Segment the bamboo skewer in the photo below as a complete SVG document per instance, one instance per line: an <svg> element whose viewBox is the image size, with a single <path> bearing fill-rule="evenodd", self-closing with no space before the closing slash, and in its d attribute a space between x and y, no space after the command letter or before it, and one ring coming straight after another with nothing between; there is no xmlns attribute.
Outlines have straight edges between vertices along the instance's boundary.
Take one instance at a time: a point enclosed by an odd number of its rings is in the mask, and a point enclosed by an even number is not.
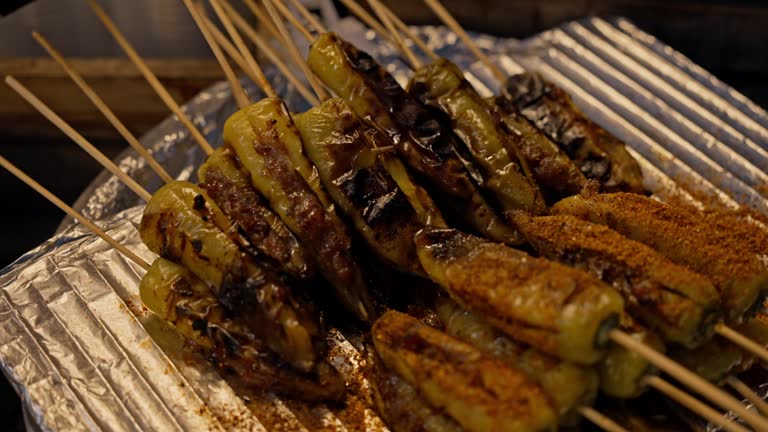
<svg viewBox="0 0 768 432"><path fill-rule="evenodd" d="M224 11L218 0L208 0L219 19L221 21L230 37L240 52L249 67L259 80L256 83L268 97L273 98L277 97L276 93L267 79L258 63L253 56L229 17Z"/></svg>
<svg viewBox="0 0 768 432"><path fill-rule="evenodd" d="M298 64L309 81L313 89L321 101L327 100L329 96L328 92L323 87L306 64L283 22L278 12L275 8L272 0L264 0L264 4L275 25L278 29L287 48L295 63Z"/></svg>
<svg viewBox="0 0 768 432"><path fill-rule="evenodd" d="M312 13L302 4L300 0L288 0L299 12L303 17L310 25L314 30L320 34L329 32Z"/></svg>
<svg viewBox="0 0 768 432"><path fill-rule="evenodd" d="M354 0L341 0L341 2L353 14L380 36L384 38L391 43L395 43L395 42L391 35L386 30L379 21L378 21Z"/></svg>
<svg viewBox="0 0 768 432"><path fill-rule="evenodd" d="M202 134L183 111L170 94L120 31L111 19L95 0L87 0L91 8L108 31L118 43L129 58L139 70L153 89L184 126L189 130L192 136L208 156L213 153L213 149Z"/></svg>
<svg viewBox="0 0 768 432"><path fill-rule="evenodd" d="M243 0L244 3L257 19L272 35L275 39L280 40L283 38L279 31L274 25L274 24L266 11L262 10L262 8L258 6L255 0Z"/></svg>
<svg viewBox="0 0 768 432"><path fill-rule="evenodd" d="M468 48L491 72L502 84L506 81L506 74L486 56L468 34L438 0L424 0L433 11L451 30L455 32Z"/></svg>
<svg viewBox="0 0 768 432"><path fill-rule="evenodd" d="M274 5L283 17L285 17L304 37L307 41L311 43L315 38L309 30L298 19L298 18L293 15L284 3L280 2L275 2ZM281 40L283 37L281 34Z"/></svg>
<svg viewBox="0 0 768 432"><path fill-rule="evenodd" d="M380 2L382 8L395 25L397 27L425 54L433 61L438 60L440 57L400 19L387 6Z"/></svg>
<svg viewBox="0 0 768 432"><path fill-rule="evenodd" d="M602 429L607 432L627 432L629 431L610 418L591 407L587 406L582 406L577 408L578 413Z"/></svg>
<svg viewBox="0 0 768 432"><path fill-rule="evenodd" d="M756 409L764 415L768 415L768 403L743 382L735 376L731 375L726 378L726 383L735 390L743 397L755 406Z"/></svg>
<svg viewBox="0 0 768 432"><path fill-rule="evenodd" d="M228 62L220 46L212 35L210 30L204 21L202 8L199 9L191 0L183 0L183 1L194 21L220 65L230 86L233 95L239 108L243 108L251 104L251 102L246 93Z"/></svg>
<svg viewBox="0 0 768 432"><path fill-rule="evenodd" d="M620 330L612 330L609 335L610 339L621 346L640 355L652 364L717 405L731 411L759 430L768 430L768 420L754 412L749 410L737 400L719 388L700 377L680 364L640 342Z"/></svg>
<svg viewBox="0 0 768 432"><path fill-rule="evenodd" d="M260 51L264 52L267 57L280 71L305 99L312 105L318 105L319 101L309 88L307 88L304 84L286 64L282 59L272 48L268 42L264 40L248 22L241 16L237 12L227 1L222 1L221 4L234 22L235 26L239 28L247 38L253 42ZM220 32L219 35L223 37Z"/></svg>
<svg viewBox="0 0 768 432"><path fill-rule="evenodd" d="M38 111L42 115L53 124L57 127L95 159L105 168L121 180L133 191L147 202L152 196L147 191L133 179L122 171L113 162L68 124L30 91L13 77L9 75L5 79L6 84L10 87Z"/></svg>
<svg viewBox="0 0 768 432"><path fill-rule="evenodd" d="M103 239L110 245L146 271L151 265L142 259L115 240L100 228L64 202L55 195L14 165L4 157L0 156L0 165L40 194L53 204Z"/></svg>
<svg viewBox="0 0 768 432"><path fill-rule="evenodd" d="M107 105L103 100L83 78L45 38L37 32L33 32L32 36L65 71L74 82L96 107L107 119L118 132L139 155L145 159L153 171L166 183L170 182L174 180L152 155L127 128Z"/></svg>
<svg viewBox="0 0 768 432"><path fill-rule="evenodd" d="M724 414L717 411L688 394L675 387L666 381L656 376L649 376L644 379L647 385L656 389L682 405L686 407L703 418L721 427L728 432L748 432L748 429L725 417Z"/></svg>
<svg viewBox="0 0 768 432"><path fill-rule="evenodd" d="M410 64L412 69L417 69L423 66L422 62L418 59L410 48L406 45L399 32L394 26L391 19L384 9L381 3L377 0L367 0L381 21L383 22L389 33L395 41L396 45L405 56Z"/></svg>
<svg viewBox="0 0 768 432"><path fill-rule="evenodd" d="M768 362L768 351L762 346L721 322L715 325L715 332L719 335L727 339L738 346L756 356L764 362Z"/></svg>

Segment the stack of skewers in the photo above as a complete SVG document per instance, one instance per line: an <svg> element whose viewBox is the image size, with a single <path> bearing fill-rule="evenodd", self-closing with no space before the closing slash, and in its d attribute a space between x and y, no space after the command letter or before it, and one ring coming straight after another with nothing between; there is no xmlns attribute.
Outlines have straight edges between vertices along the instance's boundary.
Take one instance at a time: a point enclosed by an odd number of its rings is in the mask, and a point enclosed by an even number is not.
<svg viewBox="0 0 768 432"><path fill-rule="evenodd" d="M7 76L7 83L148 202L138 231L144 244L159 257L149 265L0 157L2 164L147 270L139 288L145 305L188 339L191 347L248 386L308 401L343 401L347 390L343 376L325 359L327 326L345 323L369 333L370 376L376 408L395 431L537 431L577 425L583 416L608 431L626 430L593 407L599 392L609 398L632 399L653 388L728 431L768 430L768 412L750 410L715 384L729 384L763 411L766 404L732 374L767 360L768 328L758 311L768 290L768 270L761 258L766 252L735 243L693 209L675 207L647 197L639 166L618 139L586 118L563 91L534 73L508 77L481 52L437 0L425 0L503 84L500 96L483 99L452 62L435 54L378 0L369 0L379 22L352 0L343 3L400 50L414 73L405 89L376 60L325 28L296 0L290 1L312 28L308 30L281 1L244 2L287 50L315 93L308 89L226 0L209 0L231 41L213 24L200 4L183 0L224 70L240 109L225 122L223 147L214 149L174 101L100 7L90 0L96 14L208 156L197 172L198 184L174 180L43 37L34 35L167 184L152 194L128 177L16 80ZM292 114L271 87L240 33L261 48L315 108ZM227 61L228 54L268 96L252 104ZM289 20L312 43L305 61L293 43L283 19ZM420 47L432 62L425 65L406 45L404 37ZM709 400L709 406L671 384L669 377ZM732 411L743 423L728 420L712 406Z"/></svg>

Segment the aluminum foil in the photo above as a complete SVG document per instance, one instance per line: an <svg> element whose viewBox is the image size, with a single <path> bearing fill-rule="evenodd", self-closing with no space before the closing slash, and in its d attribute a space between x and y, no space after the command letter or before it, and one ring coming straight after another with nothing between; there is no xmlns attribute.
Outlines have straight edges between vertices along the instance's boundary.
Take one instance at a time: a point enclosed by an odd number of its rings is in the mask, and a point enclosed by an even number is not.
<svg viewBox="0 0 768 432"><path fill-rule="evenodd" d="M81 227L65 219L60 233L0 272L0 365L24 401L29 428L44 430L387 430L365 401L367 384L358 371L364 363L356 338L333 330L329 336L331 362L351 381L351 399L342 407L299 404L267 394L245 394L235 381L226 381L201 358L185 352L181 338L142 306L137 291L143 270ZM643 169L647 187L661 199L700 205L714 203L732 208L744 206L766 213L766 172L768 168L768 113L684 57L623 19L609 21L593 18L570 23L523 41L475 35L481 46L508 72L534 69L567 90L592 119L627 142ZM136 228L142 211L140 199L108 173L102 173L83 194L75 206L148 262L155 258L141 243ZM170 116L141 140L176 178L193 180L203 154L176 119ZM220 145L223 121L236 109L226 83L218 83L198 95L184 107L214 146ZM415 28L439 53L459 64L479 91L490 94L499 88L491 76L461 45L455 34L441 27ZM332 20L334 30L381 61L405 84L409 73L394 51L354 19ZM117 164L151 191L160 186L160 181L131 149L117 157ZM267 75L294 112L308 107L273 69L267 69ZM254 99L261 97L252 84L243 82Z"/></svg>

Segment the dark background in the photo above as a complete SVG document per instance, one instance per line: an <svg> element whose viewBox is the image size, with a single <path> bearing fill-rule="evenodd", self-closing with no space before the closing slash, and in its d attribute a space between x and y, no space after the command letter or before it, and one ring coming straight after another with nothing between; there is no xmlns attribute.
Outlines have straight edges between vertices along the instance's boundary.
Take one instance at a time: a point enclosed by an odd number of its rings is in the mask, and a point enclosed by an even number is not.
<svg viewBox="0 0 768 432"><path fill-rule="evenodd" d="M762 106L768 106L768 2L740 0L727 1L589 0L516 0L444 0L445 4L467 28L506 36L525 37L557 25L562 22L592 14L604 16L622 15L684 54ZM24 169L65 201L71 203L100 170L99 166L39 117L39 127L20 127L0 113L0 153ZM52 235L64 215L5 171L1 171L0 228L0 269ZM19 400L6 382L0 382L0 418L4 419L4 430L23 430ZM436 23L430 12L417 0L389 0L388 4L409 24ZM87 137L111 158L125 147L125 142L110 134L99 132ZM0 59L3 52L13 52L15 37L2 37L0 41ZM13 15L0 20L0 35L5 23L12 23ZM137 135L145 132L149 124L134 130ZM160 0L159 3L182 3L177 0ZM13 22L13 32L20 25ZM201 40L193 40L189 43L200 44Z"/></svg>

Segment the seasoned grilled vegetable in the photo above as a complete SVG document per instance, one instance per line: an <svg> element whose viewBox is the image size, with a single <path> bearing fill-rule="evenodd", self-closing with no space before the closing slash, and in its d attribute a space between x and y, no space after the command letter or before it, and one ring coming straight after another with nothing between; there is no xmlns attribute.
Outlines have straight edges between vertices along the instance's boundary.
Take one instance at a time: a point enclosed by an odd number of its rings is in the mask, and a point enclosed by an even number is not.
<svg viewBox="0 0 768 432"><path fill-rule="evenodd" d="M323 184L340 210L349 217L368 244L377 254L401 269L414 273L422 273L412 240L414 234L423 226L405 196L375 156L371 156L371 146L359 121L346 102L340 99L331 99L301 115L295 115L294 119L303 139L306 152L318 170Z"/></svg>
<svg viewBox="0 0 768 432"><path fill-rule="evenodd" d="M741 372L750 368L755 360L752 354L742 350L738 346L723 338L716 336L706 343L694 350L675 350L670 353L671 357L709 381L718 382L726 378L728 374ZM734 329L741 334L763 346L768 348L768 322L764 321L764 316L759 315Z"/></svg>
<svg viewBox="0 0 768 432"><path fill-rule="evenodd" d="M289 147L296 147L295 140L301 145L301 139L291 118L280 100L267 98L232 115L224 125L224 142L233 148L249 175L253 185L268 201L271 207L314 257L319 271L335 287L339 300L359 318L365 320L372 316L373 306L358 264L353 257L351 249L351 239L346 227L330 206L326 206L312 190L321 188L318 175L313 174L318 185L313 188L299 175L289 154L298 152L302 149L289 151Z"/></svg>
<svg viewBox="0 0 768 432"><path fill-rule="evenodd" d="M385 365L393 370L406 382L417 388L421 396L436 408L443 410L468 431L530 431L555 430L557 423L556 417L540 387L526 377L524 373L483 354L478 350L431 327L410 316L390 310L377 320L372 331L375 348Z"/></svg>
<svg viewBox="0 0 768 432"><path fill-rule="evenodd" d="M454 230L425 228L415 236L420 262L430 278L443 287L458 304L485 319L512 338L560 358L582 364L591 364L599 360L603 354L609 331L617 324L619 315L623 309L623 301L618 293L598 279L584 272L541 258L534 258L523 252Z"/></svg>
<svg viewBox="0 0 768 432"><path fill-rule="evenodd" d="M650 246L676 263L684 265L710 278L720 293L724 316L729 324L737 324L757 306L768 286L768 272L754 254L742 250L741 246L710 233L709 227L686 212L644 196L628 193L586 194L565 199L553 206L552 213L569 214L589 221L606 225L625 236Z"/></svg>
<svg viewBox="0 0 768 432"><path fill-rule="evenodd" d="M455 212L474 230L491 239L511 244L520 244L522 240L519 234L498 217L474 184L472 179L480 180L479 174L466 168L472 165L459 152L459 146L450 130L443 125L421 104L409 95L373 58L344 41L331 32L318 37L311 46L307 62L314 73L329 87L342 98L348 101L357 115L386 136L407 166L424 179L434 191L434 195L442 204L443 212ZM395 181L397 176L388 168Z"/></svg>
<svg viewBox="0 0 768 432"><path fill-rule="evenodd" d="M319 331L317 323L306 307L295 300L288 287L272 272L260 266L241 250L224 232L233 231L221 210L213 203L203 190L192 184L184 182L173 182L164 186L155 193L146 205L139 229L142 240L148 248L162 257L182 265L188 269L209 286L221 303L237 316L274 351L293 366L302 371L308 371L314 366L316 359L315 344L319 343Z"/></svg>
<svg viewBox="0 0 768 432"><path fill-rule="evenodd" d="M576 409L582 406L591 406L597 396L598 378L595 370L559 360L513 341L502 334L480 317L460 307L455 302L443 297L438 300L437 311L446 333L472 345L487 354L518 368L527 374L541 386L559 417L561 425L573 425L581 419Z"/></svg>
<svg viewBox="0 0 768 432"><path fill-rule="evenodd" d="M198 171L199 185L244 235L248 239L251 252L259 258L266 258L272 262L276 268L300 279L310 279L314 273L314 264L285 224L265 204L253 188L247 175L240 167L236 157L230 148L220 147L201 165Z"/></svg>
<svg viewBox="0 0 768 432"><path fill-rule="evenodd" d="M524 73L509 77L501 95L524 116L562 148L579 167L586 177L600 181L606 191L621 191L639 193L645 193L640 167L626 149L624 143L590 120L578 109L567 94L562 89L547 81L537 74Z"/></svg>
<svg viewBox="0 0 768 432"><path fill-rule="evenodd" d="M567 215L532 217L521 212L513 216L518 228L540 255L589 272L615 287L623 296L629 312L635 317L661 334L666 341L676 343L692 348L712 337L714 324L721 318L721 308L719 294L709 279L682 266L675 264L659 253L641 243L629 239L603 225L595 224Z"/></svg>
<svg viewBox="0 0 768 432"><path fill-rule="evenodd" d="M605 356L598 365L598 371L600 379L600 390L608 396L624 399L638 397L645 389L644 378L655 370L646 359L636 353L616 344L612 344L608 349ZM621 318L620 329L634 338L659 352L664 352L665 347L660 338L653 332L635 322L628 314L624 313Z"/></svg>
<svg viewBox="0 0 768 432"><path fill-rule="evenodd" d="M395 373L381 365L377 365L372 377L373 391L376 404L378 411L389 427L396 432L461 432L465 430L451 418L440 410L432 407L418 394L416 388L404 381Z"/></svg>
<svg viewBox="0 0 768 432"><path fill-rule="evenodd" d="M271 354L268 349L244 324L242 319L231 317L204 283L184 267L159 257L150 268L141 281L140 294L143 302L149 309L171 325L220 370L236 374L239 381L256 390L267 390L311 401L340 400L345 390L345 383L339 373L324 361L320 361L307 373L300 373L280 365L280 361Z"/></svg>
<svg viewBox="0 0 768 432"><path fill-rule="evenodd" d="M515 108L506 106L504 98L498 97L489 102L495 104L501 118L501 124L513 139L525 160L535 180L548 200L552 201L579 193L586 185L587 179L570 158L552 141L525 118L519 114Z"/></svg>
<svg viewBox="0 0 768 432"><path fill-rule="evenodd" d="M453 131L465 144L477 165L481 168L483 181L482 185L493 195L503 211L522 210L538 214L545 210L545 203L537 186L532 180L525 160L511 136L503 130L498 115L464 78L461 70L447 59L440 59L415 71L409 86L410 94L425 104L443 112L450 120Z"/></svg>

